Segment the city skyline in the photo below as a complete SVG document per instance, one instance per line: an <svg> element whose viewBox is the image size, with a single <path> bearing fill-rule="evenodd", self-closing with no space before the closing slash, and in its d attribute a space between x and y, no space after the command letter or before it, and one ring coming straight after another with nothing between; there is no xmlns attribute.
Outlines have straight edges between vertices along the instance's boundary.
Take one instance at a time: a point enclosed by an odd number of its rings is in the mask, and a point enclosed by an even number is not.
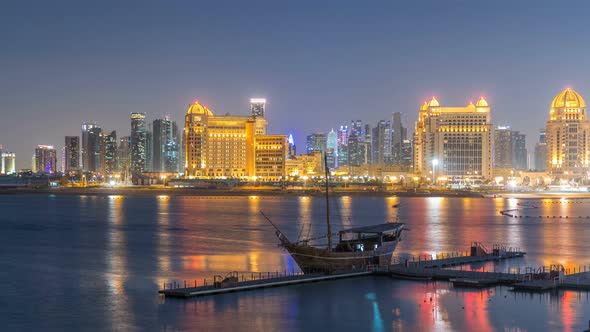
<svg viewBox="0 0 590 332"><path fill-rule="evenodd" d="M446 105L462 105L483 95L494 107L491 121L495 125L509 125L529 137L527 149L532 152L538 129L544 127L552 98L566 87L572 87L583 95L590 95L590 72L584 69L586 46L580 42L590 29L584 24L585 3L575 12L562 12L558 3L513 3L509 12L499 5L466 3L417 5L380 2L367 6L352 2L341 2L335 12L333 4L318 4L303 1L286 6L263 1L252 4L235 4L233 11L226 11L221 4L167 6L155 4L142 6L118 5L116 10L101 8L87 9L76 3L40 4L33 9L13 2L4 12L0 25L6 36L4 62L13 64L0 79L4 96L0 100L0 109L9 116L0 123L0 144L17 155L17 168L27 168L35 146L39 144L62 146L64 136L78 135L81 122L97 122L103 128L127 135L129 131L125 118L132 112L145 112L149 120L168 115L179 124L187 104L196 97L220 113L242 114L247 111L249 97L266 97L269 132L293 134L297 146L304 146L308 133L335 129L352 119L360 118L373 126L394 112L401 112L406 126L416 121L415 109L433 95ZM211 25L187 19L197 9L215 18L216 24ZM460 21L464 24L440 25L427 19L435 14L438 21ZM569 48L566 53L546 41L556 39ZM44 121L29 121L42 115ZM23 127L28 135L19 135ZM64 16L58 23L52 19ZM75 44L76 52L68 51Z"/></svg>

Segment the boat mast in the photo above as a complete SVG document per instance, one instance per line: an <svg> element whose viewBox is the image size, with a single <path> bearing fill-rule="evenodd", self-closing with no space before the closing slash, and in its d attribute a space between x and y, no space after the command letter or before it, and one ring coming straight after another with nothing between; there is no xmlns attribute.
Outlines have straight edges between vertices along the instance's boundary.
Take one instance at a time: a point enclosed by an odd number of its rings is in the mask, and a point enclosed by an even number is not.
<svg viewBox="0 0 590 332"><path fill-rule="evenodd" d="M329 196L329 188L328 184L329 176L329 170L327 162L327 152L324 153L325 175L325 188L326 204L326 208L327 216L326 214L327 228L328 250L329 251L331 251L332 247L331 229L330 220Z"/></svg>

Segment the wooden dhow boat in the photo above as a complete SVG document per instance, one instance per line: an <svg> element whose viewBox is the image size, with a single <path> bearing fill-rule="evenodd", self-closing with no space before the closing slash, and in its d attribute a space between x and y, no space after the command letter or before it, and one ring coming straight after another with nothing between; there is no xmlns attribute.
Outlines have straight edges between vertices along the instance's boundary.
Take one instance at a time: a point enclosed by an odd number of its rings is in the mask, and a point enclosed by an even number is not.
<svg viewBox="0 0 590 332"><path fill-rule="evenodd" d="M299 267L304 273L325 272L329 273L343 271L365 270L370 266L387 266L391 264L392 256L401 238L401 234L404 227L404 223L385 223L341 230L332 235L330 220L328 173L328 169L326 165L325 186L327 235L318 238L301 240L296 242L291 242L266 215L262 214L274 228L280 242L279 245L288 251ZM311 245L310 241L327 238L327 245ZM338 235L338 241L335 245L332 240L333 235ZM323 161L327 164L325 155Z"/></svg>

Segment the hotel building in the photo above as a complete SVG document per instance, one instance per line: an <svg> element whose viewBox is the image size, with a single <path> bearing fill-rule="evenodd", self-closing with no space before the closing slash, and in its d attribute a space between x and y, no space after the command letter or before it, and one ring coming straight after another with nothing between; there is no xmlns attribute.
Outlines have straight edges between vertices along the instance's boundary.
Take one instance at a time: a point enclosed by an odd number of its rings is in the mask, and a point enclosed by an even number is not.
<svg viewBox="0 0 590 332"><path fill-rule="evenodd" d="M285 162L287 151L287 135L266 135L266 121L264 117L264 104L261 99L254 99L251 103L251 116L233 116L229 115L217 116L210 110L197 101L190 105L185 116L185 128L184 132L185 144L185 159L184 166L186 178L251 178L255 177L274 181L282 179L285 175Z"/></svg>
<svg viewBox="0 0 590 332"><path fill-rule="evenodd" d="M415 125L414 142L414 171L423 177L439 180L460 181L467 179L489 180L492 176L492 163L493 129L490 120L490 108L486 100L482 96L475 105L471 103L464 107L441 107L438 101L433 97L429 102L425 102L419 111L419 118Z"/></svg>
<svg viewBox="0 0 590 332"><path fill-rule="evenodd" d="M546 171L558 179L577 180L587 179L589 168L590 130L590 121L586 116L586 105L585 101L580 94L573 90L568 88L557 95L552 101L550 111L550 118L546 125Z"/></svg>

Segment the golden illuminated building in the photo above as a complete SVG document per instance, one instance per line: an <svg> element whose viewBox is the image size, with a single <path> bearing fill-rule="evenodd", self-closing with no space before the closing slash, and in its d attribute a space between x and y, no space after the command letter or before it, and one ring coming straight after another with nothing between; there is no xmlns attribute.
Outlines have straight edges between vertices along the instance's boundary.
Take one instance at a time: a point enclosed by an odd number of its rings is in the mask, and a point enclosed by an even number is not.
<svg viewBox="0 0 590 332"><path fill-rule="evenodd" d="M481 96L476 104L470 103L464 107L441 107L437 99L433 97L430 101L423 104L419 111L419 118L415 125L414 142L414 172L425 178L434 178L438 181L443 180L453 180L472 179L489 180L492 176L492 125L490 121L490 108L486 100Z"/></svg>
<svg viewBox="0 0 590 332"><path fill-rule="evenodd" d="M285 166L287 139L286 135L255 135L255 175L264 179L280 180L286 174Z"/></svg>
<svg viewBox="0 0 590 332"><path fill-rule="evenodd" d="M280 180L285 174L286 135L266 135L266 121L260 115L256 116L216 116L206 107L196 101L188 107L185 119L185 178L250 178L254 176L271 181Z"/></svg>
<svg viewBox="0 0 590 332"><path fill-rule="evenodd" d="M546 147L547 165L546 171L559 178L579 180L587 177L589 168L590 128L590 122L586 116L586 105L585 101L580 94L573 90L568 88L557 95L552 101L550 111L550 118L546 125L546 135L547 143Z"/></svg>
<svg viewBox="0 0 590 332"><path fill-rule="evenodd" d="M296 158L287 159L285 164L286 170L286 174L291 177L304 176L310 176L319 175L323 174L323 170L322 151L313 151L312 153L305 155L301 155L294 157Z"/></svg>

